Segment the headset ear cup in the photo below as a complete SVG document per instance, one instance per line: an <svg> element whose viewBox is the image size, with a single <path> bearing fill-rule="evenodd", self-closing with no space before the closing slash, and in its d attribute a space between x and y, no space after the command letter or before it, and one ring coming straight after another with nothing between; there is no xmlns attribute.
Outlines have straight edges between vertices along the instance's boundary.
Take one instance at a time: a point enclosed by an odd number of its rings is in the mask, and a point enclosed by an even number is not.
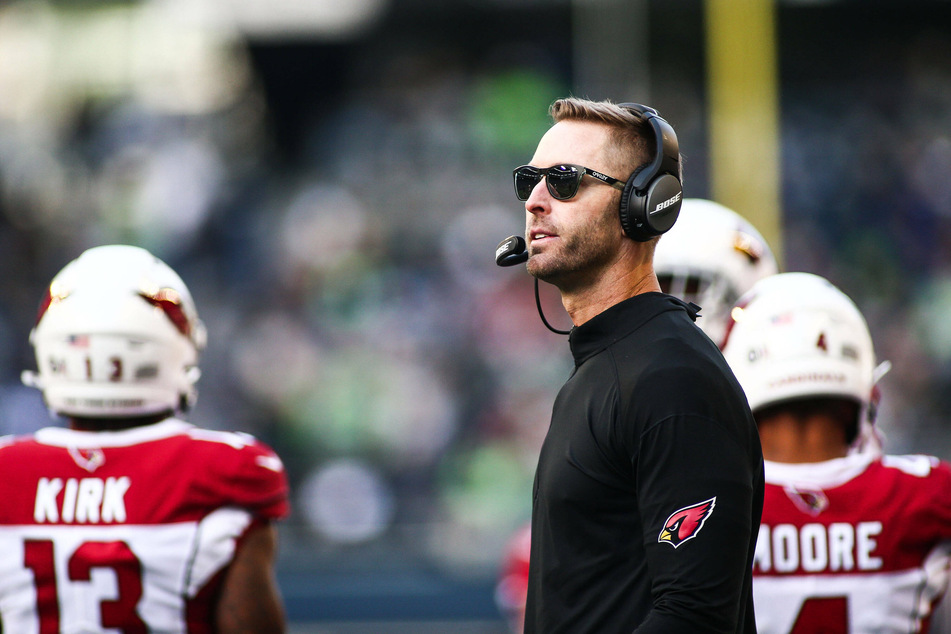
<svg viewBox="0 0 951 634"><path fill-rule="evenodd" d="M662 174L652 180L644 197L643 216L646 229L651 237L665 233L672 227L677 220L682 203L682 187L680 181L674 176L670 174Z"/></svg>
<svg viewBox="0 0 951 634"><path fill-rule="evenodd" d="M636 169L628 180L622 193L619 208L619 215L622 228L627 236L636 241L645 242L668 231L677 220L682 202L682 188L680 182L674 175L662 174L650 181L644 193L640 195L634 186L635 177L644 167Z"/></svg>
<svg viewBox="0 0 951 634"><path fill-rule="evenodd" d="M648 204L651 198L650 193L653 189L653 180L647 187L645 193L639 193L634 185L637 175L648 165L640 165L634 172L624 185L624 190L621 194L621 204L618 210L621 220L621 227L627 237L638 242L646 242L660 233L654 231L647 214Z"/></svg>
<svg viewBox="0 0 951 634"><path fill-rule="evenodd" d="M638 194L634 186L636 175L646 167L643 165L634 170L624 186L619 205L619 216L621 225L625 234L632 239L643 242L650 239L649 235L644 234L644 205L645 201L644 197Z"/></svg>
<svg viewBox="0 0 951 634"><path fill-rule="evenodd" d="M656 146L654 157L650 163L638 167L629 178L623 190L619 208L619 216L622 228L627 236L636 241L644 242L664 233L672 227L678 217L682 198L682 185L679 178L680 170L679 144L674 130L653 108L633 103L621 103L621 107L632 111L648 122L652 129Z"/></svg>

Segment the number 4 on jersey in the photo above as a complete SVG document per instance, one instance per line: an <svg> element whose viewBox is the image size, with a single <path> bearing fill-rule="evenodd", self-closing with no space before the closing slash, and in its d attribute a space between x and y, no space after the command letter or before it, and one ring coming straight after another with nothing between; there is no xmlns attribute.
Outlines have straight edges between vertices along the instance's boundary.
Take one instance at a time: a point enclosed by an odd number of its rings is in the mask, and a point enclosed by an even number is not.
<svg viewBox="0 0 951 634"><path fill-rule="evenodd" d="M846 596L838 597L814 597L806 599L803 603L790 634L849 634L848 603Z"/></svg>

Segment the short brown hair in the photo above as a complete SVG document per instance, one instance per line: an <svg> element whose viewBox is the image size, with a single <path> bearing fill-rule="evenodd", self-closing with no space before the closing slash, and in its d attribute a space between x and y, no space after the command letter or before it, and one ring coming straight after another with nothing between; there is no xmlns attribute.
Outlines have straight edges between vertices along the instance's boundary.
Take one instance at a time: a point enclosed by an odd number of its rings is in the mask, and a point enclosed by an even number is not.
<svg viewBox="0 0 951 634"><path fill-rule="evenodd" d="M552 103L549 109L549 115L555 123L565 120L575 120L599 123L609 126L613 130L612 139L617 149L616 158L619 169L628 169L625 178L638 167L650 163L654 158L656 143L653 129L646 119L634 112L610 101L595 101L574 97L560 98Z"/></svg>

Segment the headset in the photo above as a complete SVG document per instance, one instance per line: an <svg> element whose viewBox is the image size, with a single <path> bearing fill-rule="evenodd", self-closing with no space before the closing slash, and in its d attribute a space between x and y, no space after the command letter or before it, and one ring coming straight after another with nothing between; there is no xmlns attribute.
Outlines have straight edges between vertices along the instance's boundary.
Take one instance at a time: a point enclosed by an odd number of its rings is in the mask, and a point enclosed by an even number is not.
<svg viewBox="0 0 951 634"><path fill-rule="evenodd" d="M619 211L620 222L626 235L639 242L645 242L668 231L677 220L683 199L680 177L680 157L678 140L672 126L651 107L634 103L622 103L618 105L639 115L651 125L656 141L655 157L651 163L638 167L627 180L620 200Z"/></svg>

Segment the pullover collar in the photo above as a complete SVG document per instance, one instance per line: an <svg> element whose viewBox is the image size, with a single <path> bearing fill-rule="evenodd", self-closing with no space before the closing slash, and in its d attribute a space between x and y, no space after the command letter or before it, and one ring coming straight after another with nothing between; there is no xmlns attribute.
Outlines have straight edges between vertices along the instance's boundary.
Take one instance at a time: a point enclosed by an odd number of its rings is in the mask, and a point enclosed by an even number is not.
<svg viewBox="0 0 951 634"><path fill-rule="evenodd" d="M572 328L569 337L569 344L576 367L592 356L633 332L655 316L667 311L683 310L695 321L701 308L693 304L688 304L673 296L657 292L649 292L636 295L610 307L580 326Z"/></svg>

